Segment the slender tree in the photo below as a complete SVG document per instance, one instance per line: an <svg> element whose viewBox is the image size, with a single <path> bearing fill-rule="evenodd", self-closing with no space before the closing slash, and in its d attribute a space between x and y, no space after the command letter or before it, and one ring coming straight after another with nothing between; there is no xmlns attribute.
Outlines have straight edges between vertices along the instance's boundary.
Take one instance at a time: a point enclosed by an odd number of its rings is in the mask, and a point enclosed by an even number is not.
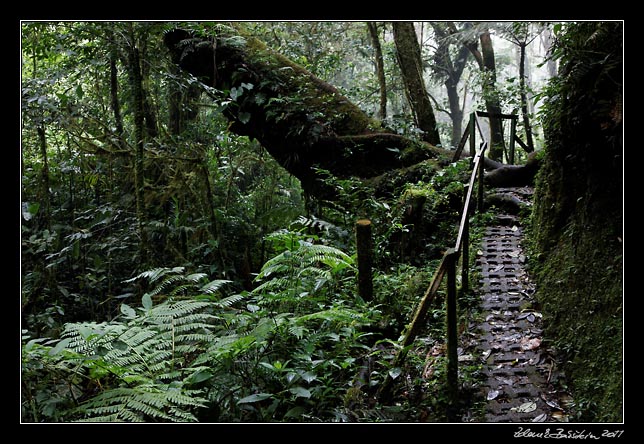
<svg viewBox="0 0 644 444"><path fill-rule="evenodd" d="M457 146L462 135L463 108L461 107L458 86L468 59L470 52L466 46L459 45L455 57L451 57L451 49L457 41L452 36L458 32L454 23L450 22L430 22L438 41L438 46L434 54L433 67L435 74L444 80L444 84L447 92L449 108L449 115L452 121L452 127L451 142L452 146Z"/></svg>
<svg viewBox="0 0 644 444"><path fill-rule="evenodd" d="M147 235L145 227L146 213L144 196L145 176L144 160L145 152L145 111L143 85L140 54L139 37L132 22L128 21L125 46L127 56L129 80L131 91L131 104L133 112L135 142L134 163L134 175L136 202L136 209L139 233L139 262L143 264L147 263Z"/></svg>
<svg viewBox="0 0 644 444"><path fill-rule="evenodd" d="M496 88L496 64L494 51L488 25L484 23L476 26L467 23L464 28L466 30L464 44L470 51L477 62L483 76L483 94L487 112L491 115L489 119L491 132L490 148L487 156L496 161L502 161L504 146L504 142L502 120L496 117L501 111L500 102ZM477 35L477 39L471 39L472 32Z"/></svg>
<svg viewBox="0 0 644 444"><path fill-rule="evenodd" d="M554 44L554 39L552 29L549 27L545 27L543 31L540 35L541 44L542 44L545 50L548 55L546 61L546 65L549 78L557 77L557 62L550 55L552 49Z"/></svg>
<svg viewBox="0 0 644 444"><path fill-rule="evenodd" d="M541 33L544 28L540 26L535 28L530 22L514 22L503 28L503 35L505 39L516 45L519 50L519 74L520 96L521 110L526 136L526 144L530 152L534 151L534 146L531 123L529 115L526 80L526 49Z"/></svg>
<svg viewBox="0 0 644 444"><path fill-rule="evenodd" d="M397 56L404 84L407 97L413 112L415 122L418 128L423 131L423 140L437 146L441 143L433 108L425 84L423 76L423 70L420 47L413 22L393 22L393 33Z"/></svg>
<svg viewBox="0 0 644 444"><path fill-rule="evenodd" d="M387 115L387 90L383 56L378 31L378 26L376 22L367 22L367 25L374 51L374 55L376 68L376 73L378 80L380 95L378 118L382 121L386 120Z"/></svg>

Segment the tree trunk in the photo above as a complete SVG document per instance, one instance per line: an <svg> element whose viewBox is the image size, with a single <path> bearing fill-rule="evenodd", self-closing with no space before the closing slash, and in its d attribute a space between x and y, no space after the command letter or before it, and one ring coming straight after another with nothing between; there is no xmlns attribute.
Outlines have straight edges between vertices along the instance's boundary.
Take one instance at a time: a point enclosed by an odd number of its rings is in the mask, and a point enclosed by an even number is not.
<svg viewBox="0 0 644 444"><path fill-rule="evenodd" d="M49 170L46 135L44 125L40 124L37 128L38 137L40 150L43 162L43 165L41 173L42 179L42 186L43 218L43 224L47 229L51 230L51 204L50 189Z"/></svg>
<svg viewBox="0 0 644 444"><path fill-rule="evenodd" d="M490 186L495 187L515 187L533 185L537 173L541 165L541 161L536 152L532 152L528 157L526 164L522 165L508 165L486 160L485 165L488 171L485 176L485 183Z"/></svg>
<svg viewBox="0 0 644 444"><path fill-rule="evenodd" d="M424 83L421 53L413 22L393 22L393 33L397 56L408 99L413 113L415 122L418 128L423 131L423 140L435 145L440 145L440 138L432 105Z"/></svg>
<svg viewBox="0 0 644 444"><path fill-rule="evenodd" d="M489 32L484 32L480 35L481 53L485 78L484 85L484 93L487 111L491 116L489 117L491 138L488 156L494 160L502 161L503 157L504 143L502 120L494 116L502 112L496 88L496 77L495 56L490 34Z"/></svg>
<svg viewBox="0 0 644 444"><path fill-rule="evenodd" d="M364 179L373 178L395 169L409 167L422 161L450 154L428 143L418 142L383 129L380 122L367 116L361 109L340 94L338 90L283 56L267 48L262 42L233 28L219 33L214 39L193 37L188 31L176 29L165 34L165 42L170 50L174 62L209 86L223 93L230 102L222 111L231 123L230 130L237 134L257 139L278 163L299 179L305 192L327 197L335 195L333 188L325 183L328 174L342 178L352 177Z"/></svg>
<svg viewBox="0 0 644 444"><path fill-rule="evenodd" d="M380 93L380 101L378 117L382 122L387 118L387 95L386 80L384 68L384 63L381 45L378 34L377 25L375 22L367 22L367 24L375 54L376 74L377 75Z"/></svg>
<svg viewBox="0 0 644 444"><path fill-rule="evenodd" d="M143 81L141 71L140 55L135 33L131 21L128 25L129 37L128 50L128 70L131 89L132 90L131 97L134 121L135 148L134 163L134 182L136 201L136 210L138 223L139 239L139 263L144 266L147 262L147 236L145 228L145 216L144 185L145 181L144 174L145 117L143 86Z"/></svg>
<svg viewBox="0 0 644 444"><path fill-rule="evenodd" d="M444 84L448 95L449 113L452 122L451 145L457 147L460 141L462 134L462 128L463 110L460 104L460 99L458 91L458 86L467 61L467 57L470 52L467 47L461 46L454 61L450 56L450 44L449 37L453 32L457 32L453 23L446 23L445 28L441 22L433 22L431 23L439 43L439 45L435 53L435 64L434 69L438 76L445 77ZM447 27L449 34L445 29Z"/></svg>
<svg viewBox="0 0 644 444"><path fill-rule="evenodd" d="M525 72L526 44L519 45L520 53L519 75L520 79L520 93L522 114L526 136L526 142L530 152L534 151L534 146L529 116L527 97L525 79L526 79Z"/></svg>
<svg viewBox="0 0 644 444"><path fill-rule="evenodd" d="M112 49L110 52L109 66L110 65L110 101L118 138L119 138L119 145L124 134L123 120L120 111L120 104L118 94L118 73L116 61L117 60L116 51Z"/></svg>
<svg viewBox="0 0 644 444"><path fill-rule="evenodd" d="M541 41L549 57L552 48L554 39L553 38L551 29L547 28L541 33ZM557 77L557 64L552 58L548 57L546 63L547 70L549 78Z"/></svg>

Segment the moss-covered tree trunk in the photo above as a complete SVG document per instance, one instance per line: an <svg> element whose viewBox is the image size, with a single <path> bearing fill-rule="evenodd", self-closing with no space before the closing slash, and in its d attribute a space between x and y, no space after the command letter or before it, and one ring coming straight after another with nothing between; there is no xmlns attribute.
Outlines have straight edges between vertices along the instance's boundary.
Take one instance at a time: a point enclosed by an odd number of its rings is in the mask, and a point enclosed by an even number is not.
<svg viewBox="0 0 644 444"><path fill-rule="evenodd" d="M329 192L321 180L325 175L318 172L324 169L337 177L373 178L393 169L406 167L437 156L443 151L430 144L414 141L386 130L333 87L283 56L269 49L263 43L235 28L221 26L214 36L196 37L186 30L176 29L165 34L165 41L174 62L215 90L214 95L220 94L220 100L226 103L224 114L231 121L230 130L237 134L257 139L279 163L300 180L304 189L313 194L325 194Z"/></svg>
<svg viewBox="0 0 644 444"><path fill-rule="evenodd" d="M587 22L568 25L559 40L560 73L552 87L546 106L544 129L546 140L543 164L537 177L533 218L533 237L538 299L542 305L547 335L562 355L562 363L584 422L618 422L623 420L623 243L623 129L622 125L623 25L619 22Z"/></svg>
<svg viewBox="0 0 644 444"><path fill-rule="evenodd" d="M432 105L424 83L421 51L413 22L393 22L393 33L397 57L409 103L412 109L415 122L418 128L423 131L423 140L435 145L440 145L440 138Z"/></svg>

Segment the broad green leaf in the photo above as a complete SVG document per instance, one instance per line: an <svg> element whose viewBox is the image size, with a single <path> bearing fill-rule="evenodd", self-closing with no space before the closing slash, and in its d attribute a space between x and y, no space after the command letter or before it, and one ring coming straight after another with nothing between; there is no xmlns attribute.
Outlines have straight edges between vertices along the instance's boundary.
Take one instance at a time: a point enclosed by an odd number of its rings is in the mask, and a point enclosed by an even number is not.
<svg viewBox="0 0 644 444"><path fill-rule="evenodd" d="M71 341L73 339L69 338L65 338L57 343L53 348L49 350L48 355L53 356L59 353L67 347Z"/></svg>
<svg viewBox="0 0 644 444"><path fill-rule="evenodd" d="M389 371L389 376L393 379L397 379L395 378L399 377L402 372L401 368L397 367L390 370Z"/></svg>
<svg viewBox="0 0 644 444"><path fill-rule="evenodd" d="M307 382L309 383L316 379L317 379L317 377L314 373L310 372L306 371L308 372L301 371L300 373L299 371L300 376Z"/></svg>
<svg viewBox="0 0 644 444"><path fill-rule="evenodd" d="M125 304L121 304L120 310L126 317L131 319L136 317L136 313L134 309L132 309L129 305Z"/></svg>
<svg viewBox="0 0 644 444"><path fill-rule="evenodd" d="M95 331L93 329L87 326L81 326L78 330L78 332L83 339L88 340L89 336Z"/></svg>
<svg viewBox="0 0 644 444"><path fill-rule="evenodd" d="M241 399L236 404L252 403L261 401L272 398L273 396L272 394L268 393L257 393L259 394L254 394Z"/></svg>
<svg viewBox="0 0 644 444"><path fill-rule="evenodd" d="M294 387L289 389L289 390L292 394L296 395L296 398L301 397L308 398L312 397L310 391L302 387L298 386L299 387Z"/></svg>
<svg viewBox="0 0 644 444"><path fill-rule="evenodd" d="M152 308L153 304L151 297L149 293L145 293L142 298L142 305L145 310L149 310Z"/></svg>
<svg viewBox="0 0 644 444"><path fill-rule="evenodd" d="M230 91L230 96L232 99L234 101L243 94L243 88L232 87Z"/></svg>
<svg viewBox="0 0 644 444"><path fill-rule="evenodd" d="M213 377L212 373L206 370L200 370L192 375L189 379L191 383L197 383L205 381Z"/></svg>
<svg viewBox="0 0 644 444"><path fill-rule="evenodd" d="M287 412L285 413L284 417L287 418L297 418L301 417L305 412L306 414L306 410L304 407L300 406L296 406L291 409Z"/></svg>

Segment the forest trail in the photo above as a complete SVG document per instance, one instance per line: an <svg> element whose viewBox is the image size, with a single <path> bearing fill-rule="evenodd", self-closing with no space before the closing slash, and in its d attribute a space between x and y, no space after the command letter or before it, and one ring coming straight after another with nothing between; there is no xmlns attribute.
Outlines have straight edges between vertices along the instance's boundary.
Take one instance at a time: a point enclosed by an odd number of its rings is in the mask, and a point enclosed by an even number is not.
<svg viewBox="0 0 644 444"><path fill-rule="evenodd" d="M561 376L556 372L554 361L542 341L541 314L533 297L534 286L524 267L526 257L522 246L523 232L519 217L507 214L498 214L496 222L487 227L477 254L476 263L478 278L477 292L481 297L482 321L471 329L477 334L476 355L481 356L483 360L481 394L485 402L484 422L552 422L565 421L566 417L560 404L562 398L554 386ZM511 194L530 206L533 191L530 187L515 188L496 188L496 192Z"/></svg>

